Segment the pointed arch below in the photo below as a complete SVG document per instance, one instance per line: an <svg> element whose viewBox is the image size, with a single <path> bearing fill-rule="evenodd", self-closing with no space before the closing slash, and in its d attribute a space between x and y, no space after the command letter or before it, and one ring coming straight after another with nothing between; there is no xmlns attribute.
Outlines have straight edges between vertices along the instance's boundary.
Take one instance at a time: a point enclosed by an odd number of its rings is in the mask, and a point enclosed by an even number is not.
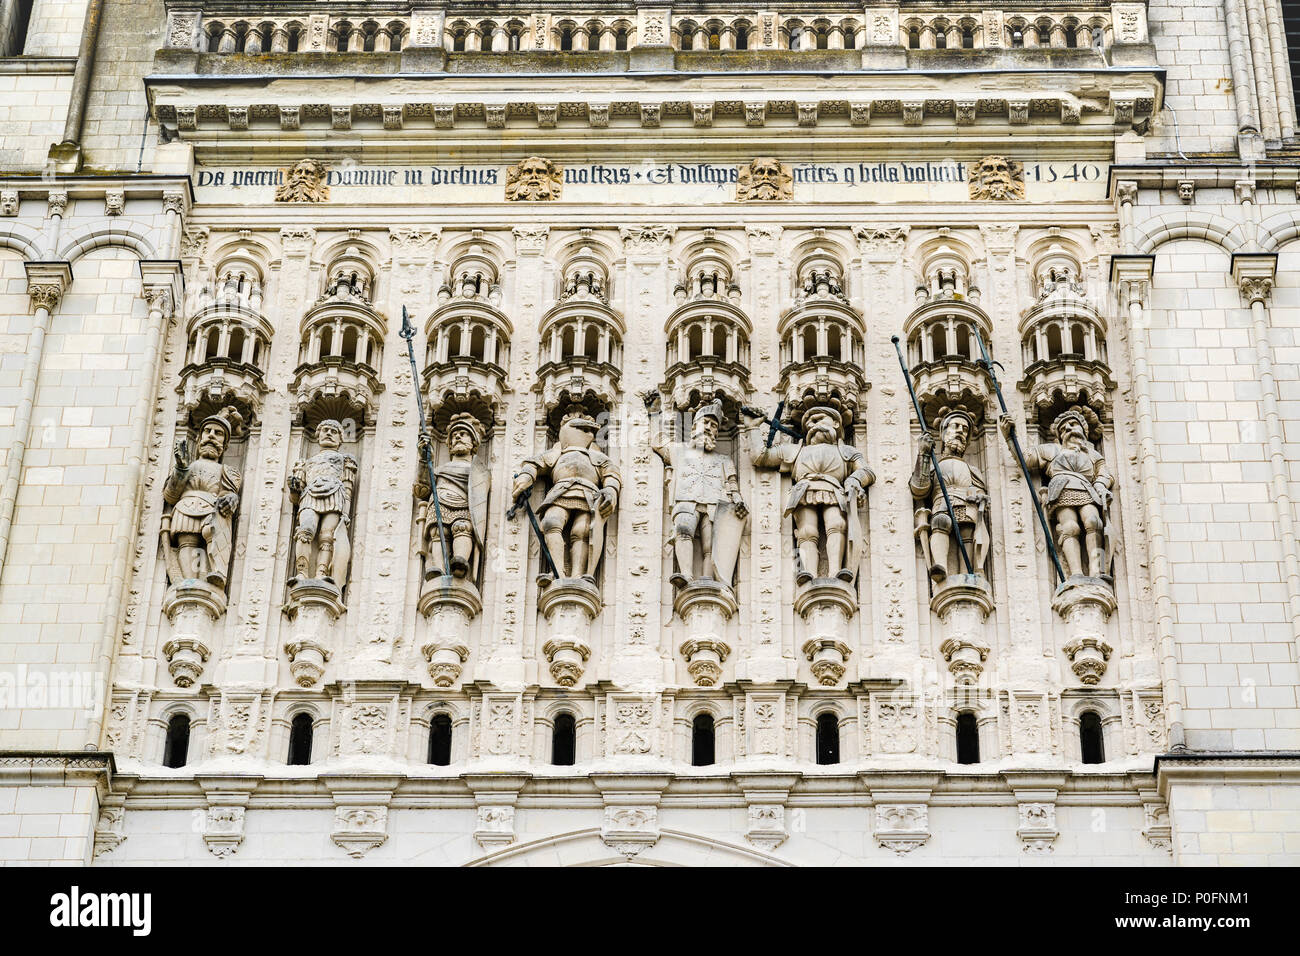
<svg viewBox="0 0 1300 956"><path fill-rule="evenodd" d="M702 866L760 866L793 867L795 863L755 849L697 834L665 828L660 830L660 837L654 845L629 858L602 842L600 827L591 827L550 836L525 843L513 845L468 862L467 867L506 866L553 866L594 867L627 865L669 867Z"/></svg>

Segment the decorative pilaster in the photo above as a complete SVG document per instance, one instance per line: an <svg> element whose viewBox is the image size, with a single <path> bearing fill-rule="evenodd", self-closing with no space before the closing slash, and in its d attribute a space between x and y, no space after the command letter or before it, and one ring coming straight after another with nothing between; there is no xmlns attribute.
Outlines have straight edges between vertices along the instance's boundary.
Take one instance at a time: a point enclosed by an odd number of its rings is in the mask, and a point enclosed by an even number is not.
<svg viewBox="0 0 1300 956"><path fill-rule="evenodd" d="M332 841L354 858L361 858L369 851L384 844L388 837L387 828L389 804L401 777L355 777L324 775L320 779L330 791L334 804L335 813L331 836Z"/></svg>
<svg viewBox="0 0 1300 956"><path fill-rule="evenodd" d="M35 314L32 328L27 345L27 355L20 381L18 402L14 412L13 440L6 459L6 470L3 485L0 489L0 570L4 564L18 488L29 438L37 381L42 363L44 346L53 313L72 278L72 271L70 262L25 262L28 281L28 292Z"/></svg>
<svg viewBox="0 0 1300 956"><path fill-rule="evenodd" d="M748 823L745 836L750 843L769 852L775 851L788 838L787 803L790 792L800 779L799 774L745 772L732 774L733 779L743 792L747 808Z"/></svg>
<svg viewBox="0 0 1300 956"><path fill-rule="evenodd" d="M630 859L654 846L660 836L658 809L661 796L671 779L669 775L635 774L603 775L597 774L590 778L601 794L603 803L602 842Z"/></svg>
<svg viewBox="0 0 1300 956"><path fill-rule="evenodd" d="M508 845L515 840L514 822L515 818L515 807L519 794L530 778L525 774L467 774L464 779L474 796L477 819L476 827L473 834L476 841L484 850L491 851Z"/></svg>

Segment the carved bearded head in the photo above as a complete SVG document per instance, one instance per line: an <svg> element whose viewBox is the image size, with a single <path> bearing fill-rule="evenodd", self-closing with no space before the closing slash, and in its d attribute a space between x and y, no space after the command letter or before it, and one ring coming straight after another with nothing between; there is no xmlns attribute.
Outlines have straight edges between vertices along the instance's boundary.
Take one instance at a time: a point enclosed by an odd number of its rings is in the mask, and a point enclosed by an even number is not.
<svg viewBox="0 0 1300 956"><path fill-rule="evenodd" d="M448 444L451 455L459 457L472 456L477 450L481 442L481 427L477 419L469 413L459 413L452 418L448 428Z"/></svg>
<svg viewBox="0 0 1300 956"><path fill-rule="evenodd" d="M939 431L944 450L959 457L964 455L967 449L972 425L970 416L962 411L954 411L948 413L942 418Z"/></svg>
<svg viewBox="0 0 1300 956"><path fill-rule="evenodd" d="M220 460L231 437L239 432L243 422L242 415L232 406L227 406L220 411L204 419L200 426L196 444L198 457L216 461Z"/></svg>
<svg viewBox="0 0 1300 956"><path fill-rule="evenodd" d="M1053 423L1051 429L1052 433L1060 444L1068 448L1092 447L1088 437L1090 429L1090 422L1083 412L1077 408L1072 408L1058 416Z"/></svg>
<svg viewBox="0 0 1300 956"><path fill-rule="evenodd" d="M761 157L754 160L740 172L737 185L737 198L741 200L758 200L762 201L788 199L792 198L792 176L788 169L778 159L771 157Z"/></svg>
<svg viewBox="0 0 1300 956"><path fill-rule="evenodd" d="M722 412L720 403L715 401L704 406L695 414L692 426L692 443L706 451L713 451L716 447Z"/></svg>
<svg viewBox="0 0 1300 956"><path fill-rule="evenodd" d="M321 202L328 198L328 187L324 184L325 167L321 162L309 158L300 160L289 169L284 183L276 189L276 202Z"/></svg>
<svg viewBox="0 0 1300 956"><path fill-rule="evenodd" d="M534 156L507 168L506 199L512 201L547 201L560 199L562 184L562 169L550 160Z"/></svg>
<svg viewBox="0 0 1300 956"><path fill-rule="evenodd" d="M970 180L970 193L972 199L989 200L1015 200L1024 198L1023 165L1002 155L992 155L984 158L972 169Z"/></svg>

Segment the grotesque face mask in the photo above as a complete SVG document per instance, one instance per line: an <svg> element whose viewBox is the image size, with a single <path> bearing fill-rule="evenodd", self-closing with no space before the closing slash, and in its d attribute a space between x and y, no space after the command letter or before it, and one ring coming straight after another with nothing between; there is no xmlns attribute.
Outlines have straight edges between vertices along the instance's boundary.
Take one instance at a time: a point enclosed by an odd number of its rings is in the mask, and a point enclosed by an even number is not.
<svg viewBox="0 0 1300 956"><path fill-rule="evenodd" d="M780 192L781 169L779 162L769 159L754 160L751 166L751 179L753 192L756 198L765 199L772 199L779 198Z"/></svg>
<svg viewBox="0 0 1300 956"><path fill-rule="evenodd" d="M1006 157L998 156L991 156L986 159L981 168L981 180L992 198L1006 198L1013 190L1013 181L1010 162Z"/></svg>
<svg viewBox="0 0 1300 956"><path fill-rule="evenodd" d="M514 184L514 197L533 200L545 200L555 198L555 185L552 178L552 166L547 160L532 156L518 165L518 176Z"/></svg>

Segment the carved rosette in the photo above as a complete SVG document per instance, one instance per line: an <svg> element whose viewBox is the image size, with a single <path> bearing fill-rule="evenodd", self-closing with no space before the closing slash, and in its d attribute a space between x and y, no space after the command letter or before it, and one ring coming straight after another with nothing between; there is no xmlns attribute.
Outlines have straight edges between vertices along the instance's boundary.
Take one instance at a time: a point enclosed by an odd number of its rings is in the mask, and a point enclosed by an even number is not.
<svg viewBox="0 0 1300 956"><path fill-rule="evenodd" d="M722 676L722 665L733 649L725 639L725 633L729 622L736 612L738 605L730 587L709 579L702 579L690 583L677 592L674 602L674 610L683 622L687 636L680 646L680 652L686 660L688 671L697 686L710 687L717 685Z"/></svg>
<svg viewBox="0 0 1300 956"><path fill-rule="evenodd" d="M548 635L542 649L546 657L553 680L562 687L577 686L591 653L590 628L601 607L599 590L592 582L579 578L561 578L552 582L539 596L538 606L547 623Z"/></svg>
<svg viewBox="0 0 1300 956"><path fill-rule="evenodd" d="M1103 582L1086 579L1070 579L1065 587L1058 591L1052 602L1053 609L1065 620L1068 639L1063 649L1069 660L1073 671L1082 683L1089 685L1098 684L1105 672L1112 648L1106 639L1110 617L1118 606L1111 588Z"/></svg>
<svg viewBox="0 0 1300 956"><path fill-rule="evenodd" d="M834 578L820 578L812 581L797 594L794 604L795 611L803 619L805 630L801 651L810 663L810 670L822 686L836 686L843 677L851 650L848 642L848 626L857 608L856 596L852 586L845 582Z"/></svg>
<svg viewBox="0 0 1300 956"><path fill-rule="evenodd" d="M939 618L944 638L939 649L948 665L949 670L958 684L973 684L978 682L990 649L983 637L986 621L993 608L993 603L985 582L981 577L972 575L953 575L948 578L948 585L937 591L931 601L931 609Z"/></svg>

